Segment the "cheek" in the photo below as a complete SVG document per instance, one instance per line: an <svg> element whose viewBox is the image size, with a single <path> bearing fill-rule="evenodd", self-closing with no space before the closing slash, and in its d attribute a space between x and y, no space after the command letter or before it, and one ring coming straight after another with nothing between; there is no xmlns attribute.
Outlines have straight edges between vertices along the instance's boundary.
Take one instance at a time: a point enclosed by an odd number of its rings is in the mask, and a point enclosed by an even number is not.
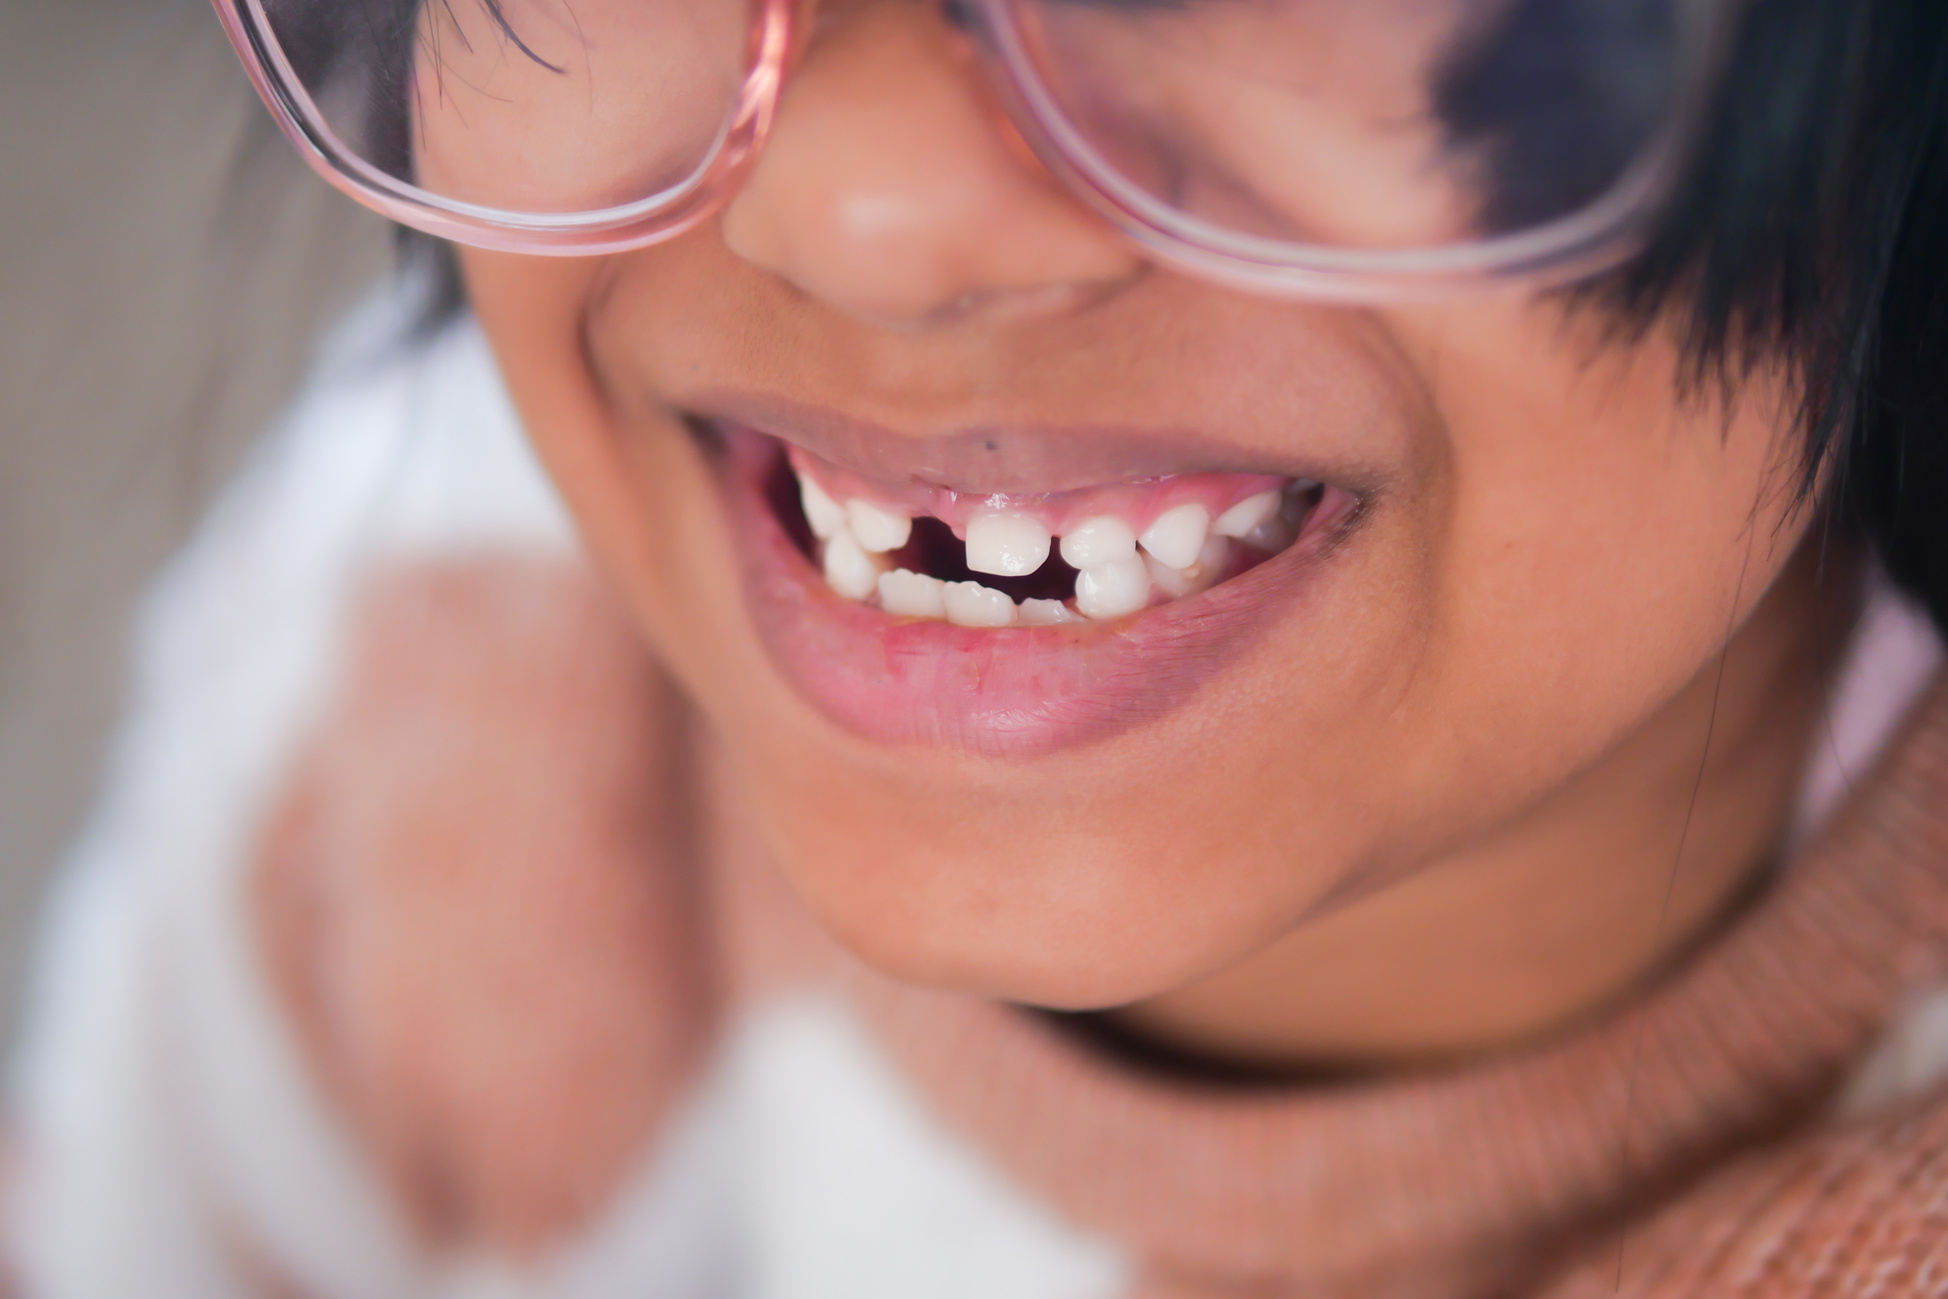
<svg viewBox="0 0 1948 1299"><path fill-rule="evenodd" d="M918 980L1055 1006L1102 1006L1154 994L1233 962L1303 922L1322 901L1365 880L1399 878L1521 811L1599 756L1678 691L1769 584L1798 534L1769 485L1775 442L1762 394L1726 420L1715 405L1674 411L1671 358L1659 345L1599 357L1565 339L1553 313L1470 304L1464 313L1389 318L1431 396L1434 414L1398 412L1411 467L1307 604L1331 616L1288 620L1252 646L1193 707L1086 750L1015 764L872 746L823 723L782 682L753 637L706 465L675 422L655 408L621 408L591 379L583 331L586 308L629 266L468 255L469 287L536 444L603 566L723 741L742 786L739 805L800 893L844 941L881 968ZM688 316L634 322L650 334Z"/></svg>
<svg viewBox="0 0 1948 1299"><path fill-rule="evenodd" d="M1648 717L1709 661L1780 573L1808 525L1805 511L1795 511L1795 441L1775 377L1756 374L1730 409L1715 394L1679 399L1679 360L1666 339L1655 335L1632 350L1599 350L1549 309L1476 309L1462 329L1438 318L1419 336L1452 445L1453 481L1436 563L1438 671L1421 689L1438 699L1456 751L1492 752L1510 789L1560 779Z"/></svg>
<svg viewBox="0 0 1948 1299"><path fill-rule="evenodd" d="M591 371L585 326L590 304L606 292L615 263L604 259L523 257L469 249L461 251L470 305L486 333L532 446L575 519L584 546L663 656L679 655L687 639L677 611L696 603L696 565L683 562L718 523L704 465L679 422L661 410L635 410L625 424Z"/></svg>
<svg viewBox="0 0 1948 1299"><path fill-rule="evenodd" d="M410 91L412 151L417 182L434 193L492 207L533 212L588 211L631 203L682 183L707 162L737 101L745 69L750 13L738 0L506 0L492 6L462 1L422 7Z"/></svg>

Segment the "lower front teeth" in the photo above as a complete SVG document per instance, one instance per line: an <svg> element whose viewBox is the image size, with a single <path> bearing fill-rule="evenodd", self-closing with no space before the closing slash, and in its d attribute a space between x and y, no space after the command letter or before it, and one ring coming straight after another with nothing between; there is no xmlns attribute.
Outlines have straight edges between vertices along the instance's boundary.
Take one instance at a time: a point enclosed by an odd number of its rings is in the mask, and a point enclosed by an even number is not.
<svg viewBox="0 0 1948 1299"><path fill-rule="evenodd" d="M1019 606L1018 621L1022 626L1047 626L1088 621L1060 601L1051 599L1032 599L1024 599Z"/></svg>
<svg viewBox="0 0 1948 1299"><path fill-rule="evenodd" d="M1017 620L1017 606L1005 593L974 582L947 582L944 587L944 602L947 621L959 626L975 628L998 628L1012 626Z"/></svg>
<svg viewBox="0 0 1948 1299"><path fill-rule="evenodd" d="M1079 612L1093 619L1109 619L1135 612L1148 604L1151 579L1144 561L1133 556L1126 559L1118 559L1080 570L1075 585L1076 606Z"/></svg>
<svg viewBox="0 0 1948 1299"><path fill-rule="evenodd" d="M877 589L883 611L896 616L941 619L947 616L944 593L945 583L929 575L900 569L878 576Z"/></svg>

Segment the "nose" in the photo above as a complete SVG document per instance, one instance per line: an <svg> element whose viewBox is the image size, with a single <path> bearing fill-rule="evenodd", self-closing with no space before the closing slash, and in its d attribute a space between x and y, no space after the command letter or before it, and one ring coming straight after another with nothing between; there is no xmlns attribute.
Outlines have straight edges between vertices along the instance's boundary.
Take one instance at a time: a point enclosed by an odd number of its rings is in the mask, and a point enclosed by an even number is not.
<svg viewBox="0 0 1948 1299"><path fill-rule="evenodd" d="M935 5L903 0L864 0L825 11L782 99L766 151L723 217L722 235L733 252L847 316L886 326L917 326L997 302L1058 301L1111 286L1139 272L1141 260L998 132L973 63Z"/></svg>

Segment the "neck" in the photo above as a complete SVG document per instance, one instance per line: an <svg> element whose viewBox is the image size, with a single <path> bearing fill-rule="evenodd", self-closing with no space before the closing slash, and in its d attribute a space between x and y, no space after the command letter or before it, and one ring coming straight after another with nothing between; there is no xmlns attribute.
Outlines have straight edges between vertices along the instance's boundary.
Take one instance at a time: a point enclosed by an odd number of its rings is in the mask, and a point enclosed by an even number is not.
<svg viewBox="0 0 1948 1299"><path fill-rule="evenodd" d="M1378 1068L1452 1060L1537 1039L1622 997L1701 939L1763 880L1793 810L1843 638L1857 612L1857 582L1837 578L1829 555L1823 578L1815 543L1800 552L1719 656L1614 751L1487 838L1318 918L1221 974L1117 1013L1118 1030L1199 1058L1270 1067Z"/></svg>

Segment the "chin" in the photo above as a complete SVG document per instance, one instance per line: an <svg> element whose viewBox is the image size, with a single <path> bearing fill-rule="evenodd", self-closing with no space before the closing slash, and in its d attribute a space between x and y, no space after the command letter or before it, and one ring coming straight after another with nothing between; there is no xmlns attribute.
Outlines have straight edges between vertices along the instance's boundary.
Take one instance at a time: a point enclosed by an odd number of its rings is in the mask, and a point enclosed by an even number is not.
<svg viewBox="0 0 1948 1299"><path fill-rule="evenodd" d="M1058 1010L1099 1010L1143 1000L1195 982L1269 942L1330 885L1323 863L1230 861L1226 870L1212 869L1225 855L1174 846L1167 854L1103 835L1026 834L1002 847L971 847L922 832L863 841L850 822L823 818L815 807L775 822L766 847L801 900L830 934L865 965L900 982Z"/></svg>

